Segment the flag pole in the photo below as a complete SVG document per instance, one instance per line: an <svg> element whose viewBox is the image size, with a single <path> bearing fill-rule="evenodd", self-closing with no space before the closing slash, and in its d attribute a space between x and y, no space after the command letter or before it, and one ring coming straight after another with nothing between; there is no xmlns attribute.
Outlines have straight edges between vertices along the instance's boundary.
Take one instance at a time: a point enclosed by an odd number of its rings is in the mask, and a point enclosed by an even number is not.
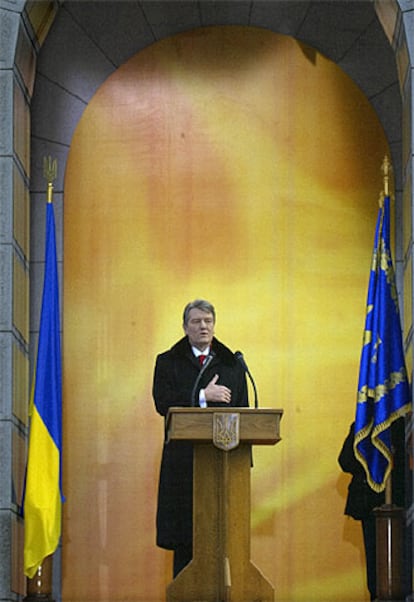
<svg viewBox="0 0 414 602"><path fill-rule="evenodd" d="M384 504L378 508L374 509L376 528L376 572L377 602L401 602L405 599L406 587L404 572L404 509L393 504L392 495L392 467L385 483L385 497ZM383 190L379 198L380 209L384 208L384 198L390 197L389 188L390 175L392 167L386 154L380 168L383 175ZM394 449L392 455L392 466L394 462Z"/></svg>
<svg viewBox="0 0 414 602"><path fill-rule="evenodd" d="M50 555L45 557L37 569L35 575L31 578L27 578L27 591L23 602L54 602L52 595L52 591L53 557ZM57 175L57 161L49 156L43 158L43 175L47 183L47 203L53 203L53 183Z"/></svg>
<svg viewBox="0 0 414 602"><path fill-rule="evenodd" d="M391 165L389 160L388 155L385 155L381 166L381 170L383 175L383 191L381 196L383 200L387 196L389 196L389 182L391 169ZM390 506L392 505L392 485L391 472L386 481L385 494L385 505Z"/></svg>

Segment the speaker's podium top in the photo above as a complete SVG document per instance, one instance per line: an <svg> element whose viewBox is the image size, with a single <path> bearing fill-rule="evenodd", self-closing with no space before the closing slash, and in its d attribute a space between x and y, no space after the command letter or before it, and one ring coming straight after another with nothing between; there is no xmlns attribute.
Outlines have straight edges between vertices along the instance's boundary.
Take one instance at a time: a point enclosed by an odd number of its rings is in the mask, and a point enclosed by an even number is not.
<svg viewBox="0 0 414 602"><path fill-rule="evenodd" d="M179 407L172 407L168 412L166 425L168 441L191 441L195 443L205 443L210 442L221 449L228 450L232 449L240 443L270 445L276 444L280 439L280 421L283 413L282 409L257 409L242 407L189 408Z"/></svg>

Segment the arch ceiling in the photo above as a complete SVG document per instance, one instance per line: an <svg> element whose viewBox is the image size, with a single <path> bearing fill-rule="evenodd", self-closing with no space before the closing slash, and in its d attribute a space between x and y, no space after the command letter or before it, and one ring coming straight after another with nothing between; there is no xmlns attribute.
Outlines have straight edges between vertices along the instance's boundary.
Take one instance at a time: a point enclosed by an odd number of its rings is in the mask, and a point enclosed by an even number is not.
<svg viewBox="0 0 414 602"><path fill-rule="evenodd" d="M161 39L187 30L214 25L241 25L259 27L291 36L327 56L349 75L364 93L376 111L385 131L391 149L398 189L401 169L401 101L395 55L378 18L374 3L370 0L299 1L293 0L170 1L77 1L65 0L61 4L49 33L39 53L32 109L32 176L35 190L42 185L42 156L54 152L61 166L65 164L73 133L84 109L98 88L109 75L133 55L147 46ZM59 179L63 177L61 168Z"/></svg>

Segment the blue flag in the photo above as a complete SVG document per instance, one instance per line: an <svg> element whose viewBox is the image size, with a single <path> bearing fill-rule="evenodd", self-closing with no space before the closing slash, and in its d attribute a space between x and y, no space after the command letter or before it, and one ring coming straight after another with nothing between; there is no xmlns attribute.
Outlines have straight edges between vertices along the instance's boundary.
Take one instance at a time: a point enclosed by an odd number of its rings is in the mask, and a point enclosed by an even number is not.
<svg viewBox="0 0 414 602"><path fill-rule="evenodd" d="M379 492L385 489L387 479L392 468L391 424L411 409L411 393L406 371L395 277L390 250L390 198L386 196L378 214L368 291L365 327L360 365L355 425L354 452L365 469L367 480L373 490Z"/></svg>
<svg viewBox="0 0 414 602"><path fill-rule="evenodd" d="M31 403L31 414L28 455L23 506L25 535L24 544L24 570L29 579L33 577L45 557L53 553L57 548L61 531L61 504L63 500L61 484L62 422L62 388L58 276L56 252L54 215L52 203L47 203L46 224L45 271L37 359Z"/></svg>

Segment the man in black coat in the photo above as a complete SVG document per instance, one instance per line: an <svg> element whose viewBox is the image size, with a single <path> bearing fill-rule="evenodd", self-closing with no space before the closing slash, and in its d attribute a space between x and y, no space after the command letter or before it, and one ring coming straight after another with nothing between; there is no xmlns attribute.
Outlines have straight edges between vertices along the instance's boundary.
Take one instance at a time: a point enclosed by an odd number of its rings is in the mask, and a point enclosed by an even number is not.
<svg viewBox="0 0 414 602"><path fill-rule="evenodd" d="M344 442L338 458L339 464L344 472L352 474L352 478L348 488L348 492L344 514L361 521L363 534L365 553L367 586L370 593L370 599L375 601L377 588L376 569L376 519L373 511L385 502L385 492L378 493L371 489L367 481L364 468L355 455L354 448L355 423L352 423L348 434ZM399 418L391 427L394 456L393 461L393 468L391 476L392 488L392 502L399 507L404 507L405 499L404 472L405 468L404 451L404 418Z"/></svg>
<svg viewBox="0 0 414 602"><path fill-rule="evenodd" d="M157 411L165 418L170 407L220 407L248 405L247 387L244 369L231 351L213 336L216 317L214 307L206 300L195 300L184 308L183 327L186 336L180 340L169 350L157 356L153 384L153 395ZM157 520L157 545L163 548L174 550L174 578L192 558L192 497L193 475L193 448L191 442L164 442L159 482ZM197 380L203 367L204 371L196 387Z"/></svg>

